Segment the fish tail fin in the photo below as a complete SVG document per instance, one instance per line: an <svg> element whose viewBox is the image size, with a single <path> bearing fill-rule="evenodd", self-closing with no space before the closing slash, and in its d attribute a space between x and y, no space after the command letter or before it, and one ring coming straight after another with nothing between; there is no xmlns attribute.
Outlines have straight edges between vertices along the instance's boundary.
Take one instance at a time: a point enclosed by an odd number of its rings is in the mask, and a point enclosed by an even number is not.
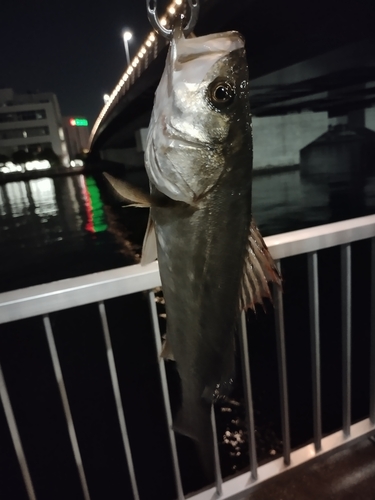
<svg viewBox="0 0 375 500"><path fill-rule="evenodd" d="M206 480L210 483L214 482L215 478L215 465L214 452L213 433L210 414L211 410L211 404L200 399L199 404L185 404L180 410L174 422L173 427L175 431L188 437L194 440L201 464Z"/></svg>
<svg viewBox="0 0 375 500"><path fill-rule="evenodd" d="M266 245L256 225L254 220L252 220L249 233L248 244L248 255L245 261L243 277L241 286L240 303L241 310L249 308L254 309L256 303L263 305L263 298L269 298L272 302L272 298L268 283L273 282L280 286L282 283L282 278Z"/></svg>

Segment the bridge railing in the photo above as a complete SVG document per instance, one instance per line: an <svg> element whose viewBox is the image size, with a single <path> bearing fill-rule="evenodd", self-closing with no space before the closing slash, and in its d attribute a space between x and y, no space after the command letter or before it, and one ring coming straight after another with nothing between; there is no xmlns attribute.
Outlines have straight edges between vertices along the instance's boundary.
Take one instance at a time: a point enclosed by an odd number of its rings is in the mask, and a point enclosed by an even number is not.
<svg viewBox="0 0 375 500"><path fill-rule="evenodd" d="M91 145L96 133L102 121L128 91L143 72L147 69L150 64L158 55L167 43L166 39L159 35L155 31L151 31L141 46L109 96L107 101L98 116L91 131L90 140ZM177 11L185 14L186 4L181 0L173 0L170 4L161 18L161 23L169 28L169 23L173 18ZM146 16L146 8L145 13Z"/></svg>
<svg viewBox="0 0 375 500"><path fill-rule="evenodd" d="M216 493L219 499L231 499L240 498L264 481L280 473L339 447L347 445L359 438L375 433L375 307L371 312L371 364L369 406L369 417L355 424L351 424L351 284L351 243L371 238L371 261L367 264L371 268L372 304L375 298L375 215L359 218L268 237L266 242L279 267L281 259L307 253L310 320L310 329L312 353L314 442L291 452L286 355L284 334L283 293L277 290L274 297L283 441L283 456L259 467L257 461L253 412L251 374L248 355L245 314L242 315L240 331L245 397L248 425L250 470L226 481L222 481L218 453L218 444L215 439L216 473L216 485L189 497L195 500L211 500ZM87 304L97 304L106 348L107 358L125 455L127 460L134 499L140 498L129 439L104 300L147 290L156 344L159 369L169 434L169 442L173 464L177 495L179 500L186 498L183 489L174 433L171 429L172 420L164 361L160 359L161 339L153 289L161 285L157 262L144 267L136 265L8 292L0 294L0 325L38 316L42 318L45 333L63 408L66 423L84 498L90 500L90 488L87 480L64 381L49 314ZM342 333L343 395L343 425L341 430L322 438L321 405L318 270L318 251L335 246L341 246ZM0 393L5 415L28 495L31 500L37 498L14 412L11 403L12 395L9 391L0 365ZM213 413L211 421L215 427L215 418Z"/></svg>

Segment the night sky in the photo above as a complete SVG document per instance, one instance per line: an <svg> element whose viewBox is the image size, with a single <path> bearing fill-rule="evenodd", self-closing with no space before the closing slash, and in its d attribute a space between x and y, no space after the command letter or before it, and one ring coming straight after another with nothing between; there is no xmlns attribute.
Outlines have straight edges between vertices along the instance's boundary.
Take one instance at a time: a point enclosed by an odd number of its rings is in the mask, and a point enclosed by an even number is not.
<svg viewBox="0 0 375 500"><path fill-rule="evenodd" d="M91 128L103 105L103 95L112 91L126 67L126 57L121 33L124 28L132 30L133 38L129 43L130 57L134 55L151 29L147 16L145 0L65 0L58 2L54 0L1 0L0 29L0 88L12 88L19 93L30 91L52 92L57 95L63 116L80 115L87 117Z"/></svg>

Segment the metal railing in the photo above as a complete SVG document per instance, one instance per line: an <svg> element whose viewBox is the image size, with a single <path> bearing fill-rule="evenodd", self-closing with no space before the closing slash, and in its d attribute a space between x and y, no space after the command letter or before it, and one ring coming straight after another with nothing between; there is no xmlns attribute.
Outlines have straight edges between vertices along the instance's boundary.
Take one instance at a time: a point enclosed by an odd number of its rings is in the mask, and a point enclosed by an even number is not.
<svg viewBox="0 0 375 500"><path fill-rule="evenodd" d="M283 456L259 467L257 463L250 369L247 345L246 320L243 312L240 323L240 337L248 428L250 471L223 482L221 476L217 442L215 444L216 470L216 485L190 497L195 500L210 500L216 496L221 499L232 499L241 498L264 481L282 472L334 449L348 444L355 440L375 432L375 307L371 311L370 407L369 418L351 425L351 370L351 243L365 239L371 239L371 299L375 300L375 215L359 218L268 237L266 242L278 266L283 258L304 254L308 256L308 271L311 347L312 357L314 442L292 452L290 436L286 355L284 334L283 295L280 290L275 292L274 301L279 374L283 447ZM50 313L97 302L106 347L108 363L124 449L127 460L134 499L140 499L133 462L106 313L105 300L147 290L157 350L157 357L162 386L177 495L179 500L185 499L181 478L175 438L172 428L172 417L164 362L159 356L161 345L158 319L153 288L161 286L157 262L144 267L137 265L31 287L0 294L0 325L6 323L37 316L42 316L50 354L59 390L84 500L90 499L90 495L65 385L49 317ZM341 245L342 313L343 424L342 430L322 438L319 321L318 267L318 250ZM30 500L37 499L4 377L0 366L0 394L10 433ZM212 422L214 427L216 419L212 411Z"/></svg>

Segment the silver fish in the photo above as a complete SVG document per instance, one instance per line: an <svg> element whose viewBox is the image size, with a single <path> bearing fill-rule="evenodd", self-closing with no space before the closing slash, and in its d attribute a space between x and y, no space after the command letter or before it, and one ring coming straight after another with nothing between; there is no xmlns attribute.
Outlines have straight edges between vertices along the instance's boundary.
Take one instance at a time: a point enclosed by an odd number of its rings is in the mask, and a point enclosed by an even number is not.
<svg viewBox="0 0 375 500"><path fill-rule="evenodd" d="M164 72L157 90L149 129L145 163L151 187L149 196L135 194L125 183L109 179L124 198L144 206L150 206L150 219L144 243L143 264L158 257L167 315L167 340L162 353L176 361L182 388L182 407L175 423L176 430L204 444L205 450L211 446L210 408L216 393L225 391L234 373L234 331L239 312L270 296L268 281L280 282L280 277L258 230L252 221L251 202L252 176L252 133L249 103L249 78L243 38L236 31L186 39L179 33L172 38ZM206 464L214 459L206 454Z"/></svg>

